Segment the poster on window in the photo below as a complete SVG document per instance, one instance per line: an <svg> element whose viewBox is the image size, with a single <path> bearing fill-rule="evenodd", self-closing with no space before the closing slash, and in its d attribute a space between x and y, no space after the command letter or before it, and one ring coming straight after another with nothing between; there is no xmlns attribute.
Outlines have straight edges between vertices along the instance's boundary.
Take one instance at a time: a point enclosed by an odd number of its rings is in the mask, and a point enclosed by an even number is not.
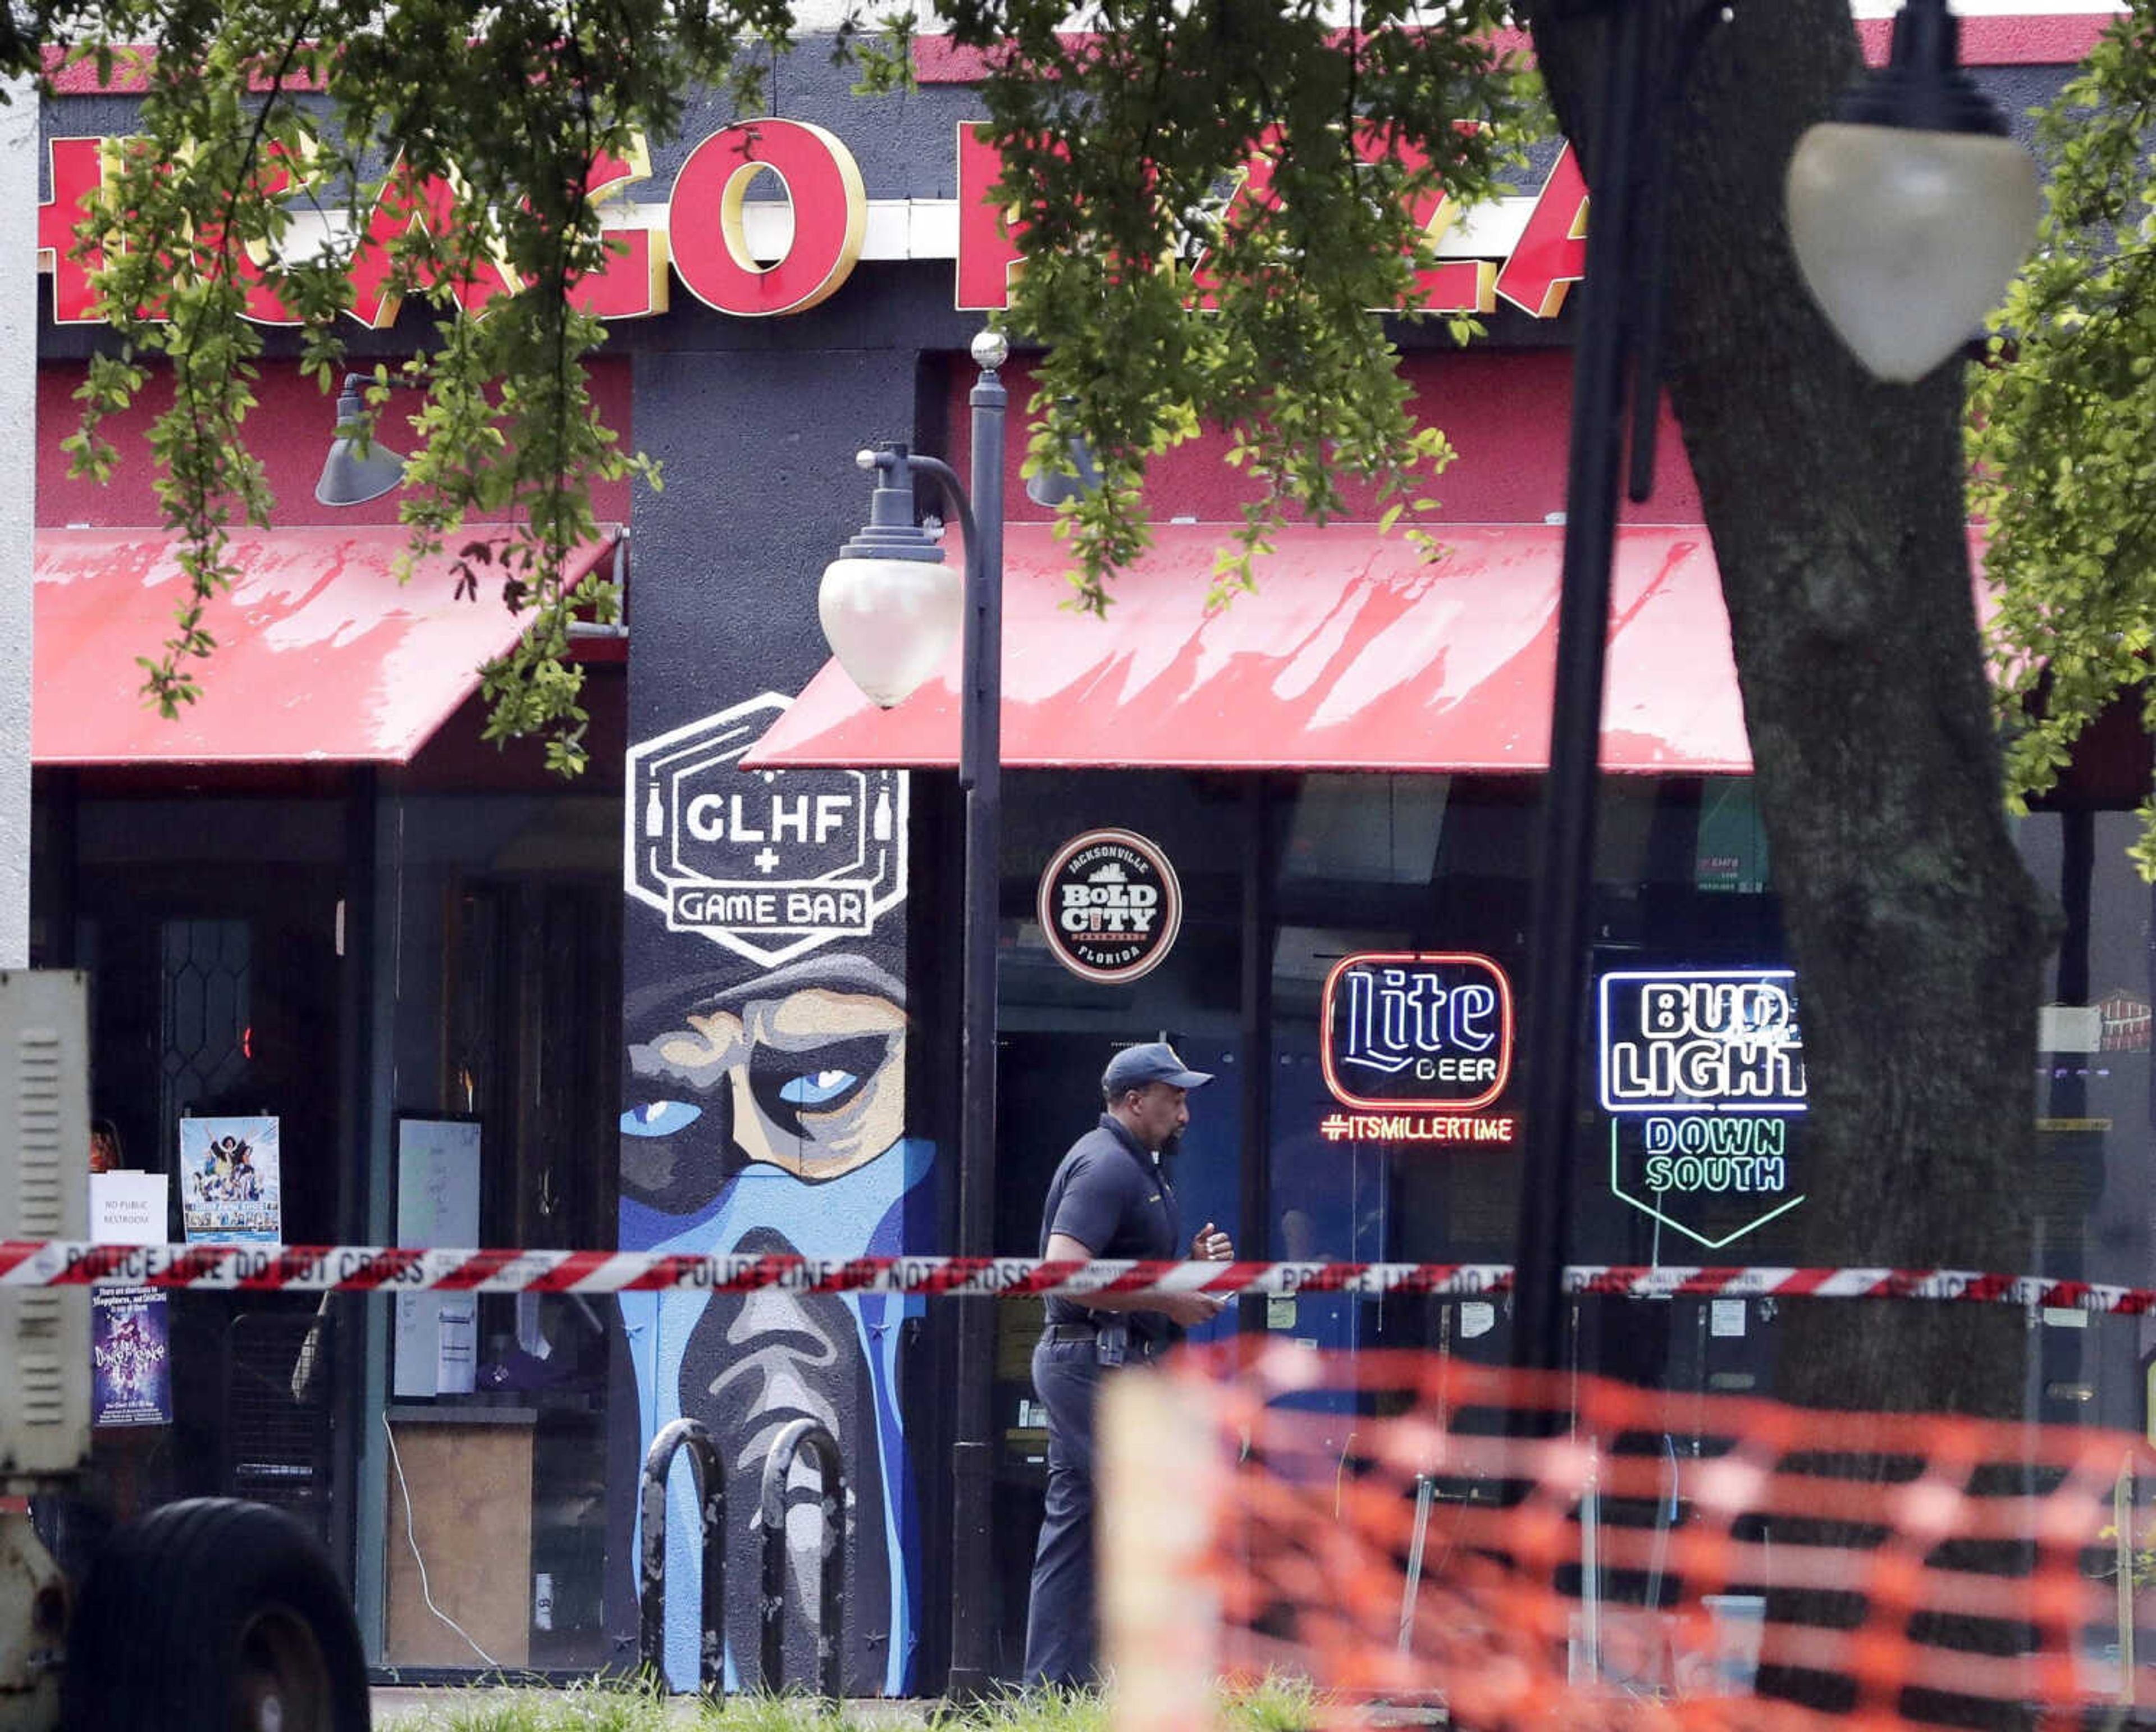
<svg viewBox="0 0 2156 1732"><path fill-rule="evenodd" d="M170 1424L172 1415L169 1371L167 1295L161 1289L134 1286L95 1289L93 1293L92 1387L94 1425L128 1426ZM166 1174L122 1170L90 1174L90 1239L96 1244L161 1244L166 1236L168 1183Z"/></svg>
<svg viewBox="0 0 2156 1732"><path fill-rule="evenodd" d="M182 1118L178 1123L182 1230L188 1242L278 1242L281 1236L281 1192L279 1124L274 1115L222 1118Z"/></svg>
<svg viewBox="0 0 2156 1732"><path fill-rule="evenodd" d="M397 1120L396 1227L398 1244L408 1246L475 1246L479 1240L481 1126L476 1120L403 1115ZM425 1292L398 1293L394 1311L393 1395L400 1400L471 1393L475 1387L477 1298L470 1293Z"/></svg>
<svg viewBox="0 0 2156 1732"><path fill-rule="evenodd" d="M150 1287L100 1287L92 1292L92 1425L98 1426L126 1426L171 1424L172 1416L168 1317L165 1293Z"/></svg>

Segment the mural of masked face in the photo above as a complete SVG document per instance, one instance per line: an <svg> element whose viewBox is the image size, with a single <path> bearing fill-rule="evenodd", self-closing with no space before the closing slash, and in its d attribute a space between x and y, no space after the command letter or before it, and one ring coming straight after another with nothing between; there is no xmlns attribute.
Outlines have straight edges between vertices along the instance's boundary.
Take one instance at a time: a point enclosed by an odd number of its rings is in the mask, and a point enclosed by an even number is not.
<svg viewBox="0 0 2156 1732"><path fill-rule="evenodd" d="M621 1123L623 1195L670 1215L698 1212L744 1164L762 1161L813 1184L835 1179L888 1152L903 1133L905 1028L902 985L873 964L855 956L816 958L747 984L701 979L637 996L626 1006L631 1094Z"/></svg>
<svg viewBox="0 0 2156 1732"><path fill-rule="evenodd" d="M624 1246L635 1238L685 1251L852 1257L885 1248L907 1179L901 1145L904 1116L905 1015L901 984L862 958L819 957L745 984L706 976L639 995L625 1007L631 1087L621 1121ZM814 1418L839 1440L848 1472L847 1670L852 1688L887 1688L905 1563L893 1516L905 1506L895 1395L896 1301L765 1293L666 1300L646 1373L639 1357L647 1434L673 1412L700 1419L711 1429L727 1470L729 1579L754 1582L761 1567L754 1524L763 1462L773 1434L792 1419ZM756 1596L735 1594L726 1633L737 1681L754 1683L759 1637ZM816 1524L804 1510L788 1522L797 1607L815 1605ZM794 1631L788 1638L789 1677L813 1676L813 1659ZM804 1465L792 1482L791 1503L814 1504L814 1476Z"/></svg>

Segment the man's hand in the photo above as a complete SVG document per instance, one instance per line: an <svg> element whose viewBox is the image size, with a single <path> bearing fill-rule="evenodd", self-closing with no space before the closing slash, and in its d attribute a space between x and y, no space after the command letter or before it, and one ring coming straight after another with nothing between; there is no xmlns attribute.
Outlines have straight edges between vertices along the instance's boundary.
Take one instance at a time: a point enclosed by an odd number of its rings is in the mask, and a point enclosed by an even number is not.
<svg viewBox="0 0 2156 1732"><path fill-rule="evenodd" d="M1164 1297L1158 1306L1176 1323L1188 1329L1212 1322L1225 1308L1229 1296L1204 1293L1178 1293ZM1234 1260L1234 1250L1229 1236L1209 1221L1193 1238L1190 1252L1192 1260L1224 1262Z"/></svg>
<svg viewBox="0 0 2156 1732"><path fill-rule="evenodd" d="M1070 1295L1075 1302L1105 1312L1152 1311L1161 1313L1187 1329L1211 1322L1225 1308L1227 1298L1204 1293L1154 1293L1135 1292ZM1045 1261L1084 1263L1095 1258L1094 1250L1068 1234L1051 1231L1044 1251ZM1218 1232L1209 1221L1193 1243L1193 1258L1200 1261L1232 1261L1232 1248L1226 1235Z"/></svg>
<svg viewBox="0 0 2156 1732"><path fill-rule="evenodd" d="M1225 1307L1226 1298L1209 1293L1182 1292L1164 1294L1147 1302L1149 1308L1156 1308L1166 1314L1175 1323L1185 1328L1199 1327L1214 1320Z"/></svg>

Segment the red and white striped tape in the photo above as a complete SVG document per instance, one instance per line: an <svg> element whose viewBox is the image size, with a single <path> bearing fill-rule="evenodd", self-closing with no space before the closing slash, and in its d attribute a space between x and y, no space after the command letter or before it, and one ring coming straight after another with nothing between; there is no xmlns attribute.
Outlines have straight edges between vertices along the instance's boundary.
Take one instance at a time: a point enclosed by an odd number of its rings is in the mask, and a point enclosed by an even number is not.
<svg viewBox="0 0 2156 1732"><path fill-rule="evenodd" d="M910 1257L840 1258L657 1252L208 1244L124 1246L61 1241L0 1241L0 1288L136 1284L187 1290L341 1292L447 1290L493 1293L745 1292L770 1288L803 1293L865 1293L982 1297L1139 1292L1204 1292L1223 1296L1303 1294L1486 1296L1509 1292L1513 1270L1507 1264L1286 1262L1180 1262L1106 1259L1081 1263L1014 1257ZM1883 1298L1993 1303L2128 1315L2156 1311L2156 1289L1937 1268L1570 1265L1564 1273L1569 1292L1630 1297Z"/></svg>

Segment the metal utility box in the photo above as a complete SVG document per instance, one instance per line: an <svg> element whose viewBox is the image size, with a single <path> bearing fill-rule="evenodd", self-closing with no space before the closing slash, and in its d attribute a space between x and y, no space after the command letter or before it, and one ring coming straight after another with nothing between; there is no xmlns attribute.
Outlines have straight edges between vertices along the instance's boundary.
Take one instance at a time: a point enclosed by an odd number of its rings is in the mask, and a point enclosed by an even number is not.
<svg viewBox="0 0 2156 1732"><path fill-rule="evenodd" d="M0 971L0 1240L82 1240L87 1236L88 1087L85 976L77 971ZM0 1289L0 1483L72 1474L86 1461L90 1437L90 1298L86 1287Z"/></svg>
<svg viewBox="0 0 2156 1732"><path fill-rule="evenodd" d="M39 1494L62 1503L79 1495L90 1439L91 1347L86 1287L0 1287L0 1732L176 1732L227 1724L275 1732L368 1732L370 1698L358 1624L333 1565L316 1539L285 1512L234 1499L193 1498L165 1505L105 1538L76 1580L66 1577L38 1536L29 1511ZM81 974L0 971L0 1240L84 1241L90 1235L86 981Z"/></svg>

